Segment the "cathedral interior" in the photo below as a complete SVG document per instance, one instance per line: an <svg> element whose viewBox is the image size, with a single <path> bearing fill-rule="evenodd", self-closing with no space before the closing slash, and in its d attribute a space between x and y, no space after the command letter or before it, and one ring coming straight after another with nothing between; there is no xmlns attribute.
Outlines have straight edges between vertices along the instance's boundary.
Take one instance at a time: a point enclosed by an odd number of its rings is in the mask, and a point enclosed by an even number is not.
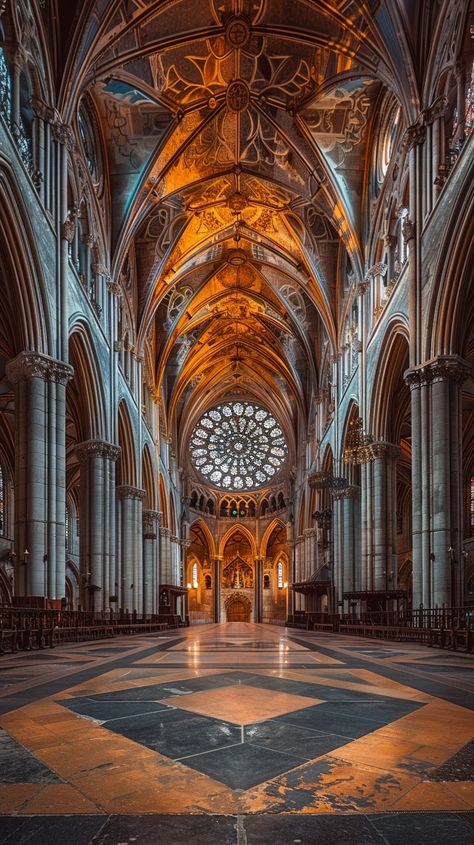
<svg viewBox="0 0 474 845"><path fill-rule="evenodd" d="M89 845L196 841L208 845L471 844L474 833L474 205L474 0L25 0L0 0L0 843Z"/></svg>

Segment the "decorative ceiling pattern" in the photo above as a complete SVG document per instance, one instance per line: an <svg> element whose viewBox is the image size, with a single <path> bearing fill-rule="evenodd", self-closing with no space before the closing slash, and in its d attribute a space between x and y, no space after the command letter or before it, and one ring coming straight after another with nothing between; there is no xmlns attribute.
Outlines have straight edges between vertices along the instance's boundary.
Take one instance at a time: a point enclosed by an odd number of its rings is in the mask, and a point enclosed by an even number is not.
<svg viewBox="0 0 474 845"><path fill-rule="evenodd" d="M77 50L77 103L101 125L104 167L108 175L108 201L113 236L110 252L111 273L121 279L131 276L124 268L133 268L134 279L125 290L135 348L147 357L152 370L155 395L166 412L168 427L180 431L179 442L187 441L199 417L215 402L239 399L264 404L281 424L289 445L289 466L295 461L294 447L297 418L306 421L325 366L322 356L340 345L348 279L363 278L366 265L367 167L373 152L377 112L386 97L413 109L411 66L397 33L400 26L396 4L342 0L293 0L292 5L271 0L171 0L167 3L115 0L99 7Z"/></svg>

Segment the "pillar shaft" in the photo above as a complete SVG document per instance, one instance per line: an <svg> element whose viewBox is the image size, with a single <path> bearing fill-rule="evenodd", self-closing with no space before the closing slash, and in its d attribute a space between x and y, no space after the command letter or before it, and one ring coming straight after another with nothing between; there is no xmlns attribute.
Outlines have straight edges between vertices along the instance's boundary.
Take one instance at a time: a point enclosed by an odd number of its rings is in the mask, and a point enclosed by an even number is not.
<svg viewBox="0 0 474 845"><path fill-rule="evenodd" d="M128 485L123 485L117 488L117 494L120 502L121 568L121 605L124 610L142 613L143 609L143 550L142 527L142 505L145 491Z"/></svg>
<svg viewBox="0 0 474 845"><path fill-rule="evenodd" d="M22 352L6 366L7 377L15 389L15 487L16 491L15 512L15 544L18 560L15 581L16 595L43 596L59 600L65 593L65 388L74 371L67 364L36 352Z"/></svg>

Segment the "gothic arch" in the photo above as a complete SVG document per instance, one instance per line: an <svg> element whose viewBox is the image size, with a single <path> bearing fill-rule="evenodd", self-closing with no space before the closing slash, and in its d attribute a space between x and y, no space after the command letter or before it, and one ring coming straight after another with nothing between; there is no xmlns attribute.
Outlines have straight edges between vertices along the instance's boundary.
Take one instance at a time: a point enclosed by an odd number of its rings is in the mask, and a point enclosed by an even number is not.
<svg viewBox="0 0 474 845"><path fill-rule="evenodd" d="M260 557L265 558L266 555L268 542L275 528L279 527L286 529L285 524L279 519L274 519L267 527L264 533L260 543Z"/></svg>
<svg viewBox="0 0 474 845"><path fill-rule="evenodd" d="M1 297L0 320L4 329L8 327L10 331L8 354L12 357L24 350L33 350L55 357L51 327L51 315L49 310L47 289L41 265L34 242L34 235L26 209L10 166L0 150L0 268L0 284L7 285L8 294Z"/></svg>
<svg viewBox="0 0 474 845"><path fill-rule="evenodd" d="M145 497L143 503L143 507L151 510L155 510L156 500L155 483L152 458L148 444L145 444L142 451L142 486L145 491Z"/></svg>
<svg viewBox="0 0 474 845"><path fill-rule="evenodd" d="M94 439L105 439L107 429L104 391L102 376L89 328L84 321L77 321L71 328L69 338L69 357L74 369L74 376L68 386L68 398L76 409L76 425L78 429L78 442Z"/></svg>
<svg viewBox="0 0 474 845"><path fill-rule="evenodd" d="M465 172L448 219L443 226L442 237L438 249L438 258L433 270L431 283L430 298L425 309L426 314L422 342L422 360L429 360L439 355L459 354L466 325L466 318L472 318L472 310L474 282L474 156L467 157L465 148L463 154L464 160L459 161L458 168L465 164ZM472 147L473 135L466 142L466 148Z"/></svg>
<svg viewBox="0 0 474 845"><path fill-rule="evenodd" d="M255 537L252 534L241 522L233 525L228 529L220 540L218 553L219 557L223 556L226 544L231 538L233 534L239 531L243 534L248 541L251 549L252 556L255 560L257 554Z"/></svg>
<svg viewBox="0 0 474 845"><path fill-rule="evenodd" d="M137 479L133 431L128 408L124 399L119 403L118 416L118 438L121 449L121 453L117 465L117 484L127 484L135 487L137 483Z"/></svg>
<svg viewBox="0 0 474 845"><path fill-rule="evenodd" d="M214 538L205 521L201 519L196 519L191 523L190 530L195 526L199 525L200 528L205 536L207 542L210 559L214 560L216 556L215 546L215 542Z"/></svg>
<svg viewBox="0 0 474 845"><path fill-rule="evenodd" d="M370 416L367 423L367 428L377 440L390 440L390 413L392 405L392 398L398 381L408 367L408 327L395 318L387 328L379 355L371 394L368 404L371 410Z"/></svg>

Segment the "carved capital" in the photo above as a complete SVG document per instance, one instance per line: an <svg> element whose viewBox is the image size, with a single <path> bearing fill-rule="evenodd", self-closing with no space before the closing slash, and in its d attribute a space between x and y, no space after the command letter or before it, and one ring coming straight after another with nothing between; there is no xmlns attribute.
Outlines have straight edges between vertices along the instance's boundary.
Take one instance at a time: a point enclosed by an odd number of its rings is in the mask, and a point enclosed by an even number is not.
<svg viewBox="0 0 474 845"><path fill-rule="evenodd" d="M448 381L454 384L460 385L472 374L472 367L468 362L458 356L453 355L451 356L440 356L424 365L424 368L428 377L431 382Z"/></svg>
<svg viewBox="0 0 474 845"><path fill-rule="evenodd" d="M433 102L423 113L424 123L427 125L433 123L437 119L445 116L448 100L446 96L440 96L433 101Z"/></svg>
<svg viewBox="0 0 474 845"><path fill-rule="evenodd" d="M73 377L74 373L72 366L63 362L54 359L37 352L28 352L24 351L6 365L6 373L9 380L12 384L22 380L26 380L32 378L37 378L65 385Z"/></svg>
<svg viewBox="0 0 474 845"><path fill-rule="evenodd" d="M116 493L120 500L129 499L137 500L141 500L145 497L146 491L142 489L129 485L122 485L116 488Z"/></svg>
<svg viewBox="0 0 474 845"><path fill-rule="evenodd" d="M107 290L113 294L114 296L121 297L123 293L123 290L119 284L115 282L111 279L108 279L106 283Z"/></svg>
<svg viewBox="0 0 474 845"><path fill-rule="evenodd" d="M103 457L111 461L116 462L120 456L121 452L121 448L120 447L105 441L91 439L77 445L76 452L80 461L85 461L95 457Z"/></svg>
<svg viewBox="0 0 474 845"><path fill-rule="evenodd" d="M382 262L378 262L371 267L368 271L368 275L369 275L373 278L380 276L384 277L387 272L387 265Z"/></svg>
<svg viewBox="0 0 474 845"><path fill-rule="evenodd" d="M372 453L373 459L385 458L397 460L401 457L401 448L395 444L383 441L375 441L370 448Z"/></svg>
<svg viewBox="0 0 474 845"><path fill-rule="evenodd" d="M160 536L163 537L168 538L166 537L171 537L171 531L169 528L165 527L161 527L160 530Z"/></svg>
<svg viewBox="0 0 474 845"><path fill-rule="evenodd" d="M408 370L404 374L404 379L407 385L412 389L442 381L448 381L454 384L461 385L472 373L472 368L469 362L456 355L439 356L429 361L418 367Z"/></svg>
<svg viewBox="0 0 474 845"><path fill-rule="evenodd" d="M69 152L73 152L75 145L75 138L73 130L69 125L62 122L58 119L52 123L52 134L54 139L58 142L65 145Z"/></svg>
<svg viewBox="0 0 474 845"><path fill-rule="evenodd" d="M369 281L365 280L358 283L357 284L355 289L357 295L362 296L368 292L369 288Z"/></svg>
<svg viewBox="0 0 474 845"><path fill-rule="evenodd" d="M30 100L31 106L35 115L45 122L52 124L60 121L60 117L58 111L49 105L39 97L33 96Z"/></svg>
<svg viewBox="0 0 474 845"><path fill-rule="evenodd" d="M409 152L414 146L422 144L425 139L426 129L423 122L423 115L420 116L417 122L411 126L407 128L402 141L402 148L405 152Z"/></svg>

